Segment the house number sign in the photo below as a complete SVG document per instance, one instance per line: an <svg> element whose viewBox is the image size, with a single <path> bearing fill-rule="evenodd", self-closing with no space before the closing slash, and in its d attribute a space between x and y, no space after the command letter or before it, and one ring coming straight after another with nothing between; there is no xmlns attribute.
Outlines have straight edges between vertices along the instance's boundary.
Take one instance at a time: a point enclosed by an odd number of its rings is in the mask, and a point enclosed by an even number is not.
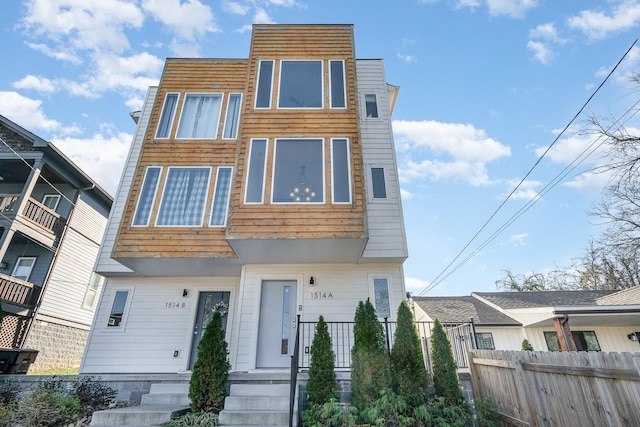
<svg viewBox="0 0 640 427"><path fill-rule="evenodd" d="M333 299L333 295L332 292L311 291L310 294L311 299Z"/></svg>
<svg viewBox="0 0 640 427"><path fill-rule="evenodd" d="M164 308L171 309L186 308L186 302L165 302Z"/></svg>

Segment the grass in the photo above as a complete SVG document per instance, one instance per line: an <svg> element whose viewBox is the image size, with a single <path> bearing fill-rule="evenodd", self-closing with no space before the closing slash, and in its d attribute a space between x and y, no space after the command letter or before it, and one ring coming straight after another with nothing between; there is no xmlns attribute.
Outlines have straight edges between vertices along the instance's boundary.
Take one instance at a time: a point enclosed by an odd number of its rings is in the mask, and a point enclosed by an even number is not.
<svg viewBox="0 0 640 427"><path fill-rule="evenodd" d="M78 375L79 371L79 368L54 368L56 369L42 370L29 370L27 375Z"/></svg>

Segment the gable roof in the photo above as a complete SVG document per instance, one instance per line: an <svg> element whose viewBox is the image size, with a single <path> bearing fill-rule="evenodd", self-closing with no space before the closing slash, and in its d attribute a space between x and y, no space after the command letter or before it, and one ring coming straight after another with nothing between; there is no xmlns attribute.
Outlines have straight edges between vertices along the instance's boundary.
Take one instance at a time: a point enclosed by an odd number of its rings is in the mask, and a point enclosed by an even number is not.
<svg viewBox="0 0 640 427"><path fill-rule="evenodd" d="M472 296L454 296L450 297L411 297L427 315L433 319L437 319L443 323L468 322L471 317L474 322L477 326L522 326L521 323L495 309L478 299Z"/></svg>
<svg viewBox="0 0 640 427"><path fill-rule="evenodd" d="M606 305L610 306L621 305L640 305L640 286L634 286L634 287L626 289L601 297L596 300L596 305Z"/></svg>
<svg viewBox="0 0 640 427"><path fill-rule="evenodd" d="M577 291L544 291L522 292L491 292L487 293L483 292L472 293L472 296L476 296L504 309L534 308L538 307L573 306L591 306L596 305L596 301L601 298L617 292L614 290L579 290Z"/></svg>

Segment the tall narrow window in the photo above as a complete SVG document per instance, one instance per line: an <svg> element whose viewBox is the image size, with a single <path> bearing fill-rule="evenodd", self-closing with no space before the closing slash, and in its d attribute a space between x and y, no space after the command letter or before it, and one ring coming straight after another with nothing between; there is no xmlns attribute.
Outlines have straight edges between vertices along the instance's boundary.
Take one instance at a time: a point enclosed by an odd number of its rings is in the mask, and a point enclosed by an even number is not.
<svg viewBox="0 0 640 427"><path fill-rule="evenodd" d="M350 173L349 156L348 143L347 139L332 139L332 197L333 203L351 203L351 190Z"/></svg>
<svg viewBox="0 0 640 427"><path fill-rule="evenodd" d="M215 139L217 136L217 132L221 106L222 94L188 94L185 98L176 137L182 139Z"/></svg>
<svg viewBox="0 0 640 427"><path fill-rule="evenodd" d="M333 60L335 61L330 61L330 75L331 97L331 108L346 108L345 78L344 77L344 61Z"/></svg>
<svg viewBox="0 0 640 427"><path fill-rule="evenodd" d="M278 108L323 108L323 94L322 61L296 61L282 60L280 67L280 76Z"/></svg>
<svg viewBox="0 0 640 427"><path fill-rule="evenodd" d="M52 210L55 211L57 207L61 197L59 194L51 195L53 194L48 194L43 196L42 203L43 205Z"/></svg>
<svg viewBox="0 0 640 427"><path fill-rule="evenodd" d="M373 281L375 301L375 305L376 313L379 318L389 318L391 314L390 309L388 282L387 278L374 278Z"/></svg>
<svg viewBox="0 0 640 427"><path fill-rule="evenodd" d="M281 354L286 356L289 352L289 344L291 328L290 323L290 309L291 291L290 286L283 286L283 308L282 312L281 333Z"/></svg>
<svg viewBox="0 0 640 427"><path fill-rule="evenodd" d="M225 226L226 224L232 173L232 167L219 167L217 172L216 183L212 208L210 223L211 226Z"/></svg>
<svg viewBox="0 0 640 427"><path fill-rule="evenodd" d="M149 224L151 210L154 202L158 185L161 169L161 167L151 166L146 168L146 171L133 220L133 226L148 226Z"/></svg>
<svg viewBox="0 0 640 427"><path fill-rule="evenodd" d="M272 203L324 203L324 145L322 139L276 139L274 168L272 188Z"/></svg>
<svg viewBox="0 0 640 427"><path fill-rule="evenodd" d="M107 325L109 327L121 327L123 318L129 293L129 291L123 290L116 291L112 306L109 317Z"/></svg>
<svg viewBox="0 0 640 427"><path fill-rule="evenodd" d="M29 281L30 276L34 267L36 261L36 257L19 257L17 260L12 273L11 276L17 279L24 281Z"/></svg>
<svg viewBox="0 0 640 427"><path fill-rule="evenodd" d="M375 94L366 94L365 97L365 107L366 117L369 118L378 118L377 98Z"/></svg>
<svg viewBox="0 0 640 427"><path fill-rule="evenodd" d="M373 199L386 199L387 196L385 179L384 168L379 168L375 167L371 169L372 187Z"/></svg>
<svg viewBox="0 0 640 427"><path fill-rule="evenodd" d="M228 139L235 139L237 135L238 126L240 111L242 94L230 94L229 96L226 116L223 133L223 138Z"/></svg>
<svg viewBox="0 0 640 427"><path fill-rule="evenodd" d="M176 93L167 93L165 99L164 104L157 130L156 134L156 138L168 138L170 132L174 117L179 95Z"/></svg>
<svg viewBox="0 0 640 427"><path fill-rule="evenodd" d="M274 60L270 60L268 61L260 61L259 64L258 79L256 97L255 108L271 108L272 86Z"/></svg>
<svg viewBox="0 0 640 427"><path fill-rule="evenodd" d="M156 225L161 226L202 226L202 222L210 175L210 167L170 167L168 173L158 214Z"/></svg>
<svg viewBox="0 0 640 427"><path fill-rule="evenodd" d="M95 305L97 297L98 290L101 282L102 277L96 273L92 273L90 279L85 295L83 300L82 307L86 309L93 309Z"/></svg>
<svg viewBox="0 0 640 427"><path fill-rule="evenodd" d="M264 191L265 167L267 144L267 139L255 139L251 141L249 160L248 173L245 196L245 203L263 203Z"/></svg>

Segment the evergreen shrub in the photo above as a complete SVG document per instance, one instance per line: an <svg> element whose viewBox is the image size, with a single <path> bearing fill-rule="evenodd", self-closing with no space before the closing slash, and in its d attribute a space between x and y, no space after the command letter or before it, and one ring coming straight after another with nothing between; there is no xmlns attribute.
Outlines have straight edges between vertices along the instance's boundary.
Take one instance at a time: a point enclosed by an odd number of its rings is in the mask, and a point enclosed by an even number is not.
<svg viewBox="0 0 640 427"><path fill-rule="evenodd" d="M314 338L312 344L310 353L311 359L309 371L309 378L307 386L308 402L321 405L337 397L338 385L336 380L335 365L334 361L335 355L332 349L331 338L329 334L328 328L323 316L321 315L318 321Z"/></svg>

